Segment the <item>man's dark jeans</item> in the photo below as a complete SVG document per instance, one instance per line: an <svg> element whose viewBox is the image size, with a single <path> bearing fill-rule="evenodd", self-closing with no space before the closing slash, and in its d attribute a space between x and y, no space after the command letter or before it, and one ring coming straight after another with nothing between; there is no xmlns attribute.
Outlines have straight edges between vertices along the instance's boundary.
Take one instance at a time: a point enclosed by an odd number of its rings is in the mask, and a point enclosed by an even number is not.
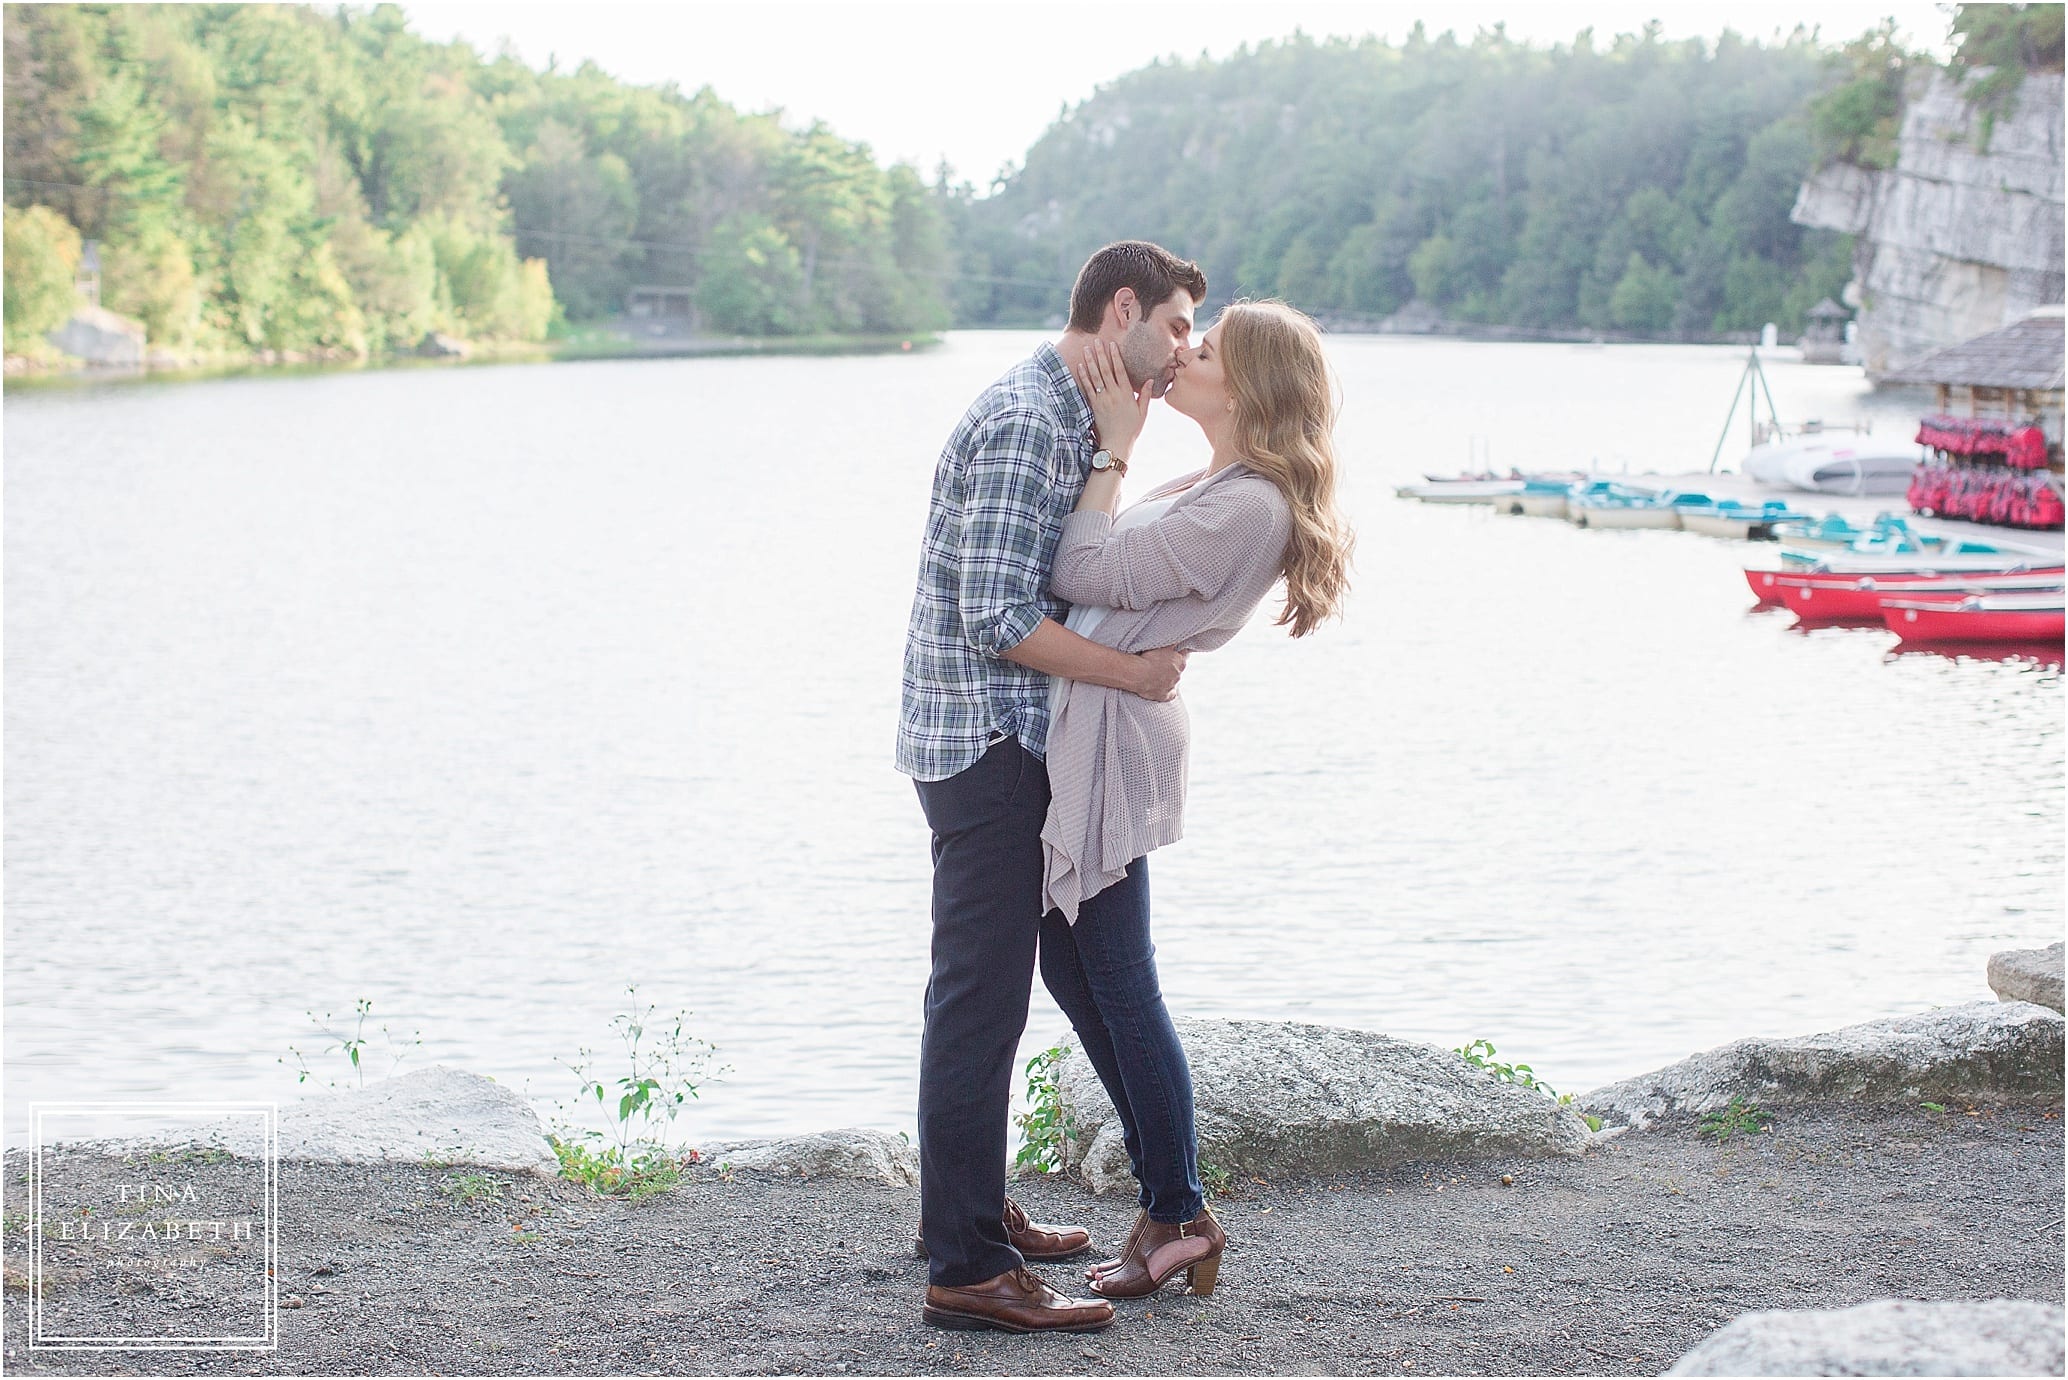
<svg viewBox="0 0 2068 1380"><path fill-rule="evenodd" d="M918 1102L922 1223L931 1283L946 1286L974 1284L1025 1264L1003 1228L1008 1115L1015 1053L1026 1024L1041 924L1043 855L1040 834L1051 798L1046 766L1014 738L992 745L978 762L947 780L914 783L933 838L932 968L925 999Z"/></svg>
<svg viewBox="0 0 2068 1380"><path fill-rule="evenodd" d="M1123 880L1083 901L1074 927L1057 911L1050 911L1041 924L1039 958L1043 982L1076 1031L1079 1045L1092 1064L1122 1120L1125 1148L1140 1186L1139 1205L1158 1223L1192 1221L1205 1207L1197 1169L1193 1093L1188 1063L1161 995L1150 934L1149 886L1145 857L1132 861Z"/></svg>

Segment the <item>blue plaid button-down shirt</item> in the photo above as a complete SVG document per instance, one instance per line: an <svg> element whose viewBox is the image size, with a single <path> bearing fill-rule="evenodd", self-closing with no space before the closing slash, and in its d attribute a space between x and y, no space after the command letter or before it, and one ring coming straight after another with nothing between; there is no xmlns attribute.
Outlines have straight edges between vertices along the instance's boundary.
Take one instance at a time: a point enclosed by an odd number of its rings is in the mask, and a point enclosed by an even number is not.
<svg viewBox="0 0 2068 1380"><path fill-rule="evenodd" d="M1001 657L1031 634L1044 617L1062 621L1068 607L1049 592L1049 575L1061 527L1082 493L1094 448L1092 411L1052 343L1045 343L977 397L949 438L937 463L905 653L897 759L899 770L921 781L944 780L976 762L997 733L1016 737L1037 758L1045 755L1050 677Z"/></svg>

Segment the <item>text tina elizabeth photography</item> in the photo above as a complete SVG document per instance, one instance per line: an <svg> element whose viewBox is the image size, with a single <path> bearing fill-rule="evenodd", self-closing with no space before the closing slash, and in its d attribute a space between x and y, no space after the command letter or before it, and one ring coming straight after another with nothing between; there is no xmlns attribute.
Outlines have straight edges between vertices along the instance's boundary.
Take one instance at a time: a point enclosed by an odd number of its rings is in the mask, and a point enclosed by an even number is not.
<svg viewBox="0 0 2068 1380"><path fill-rule="evenodd" d="M29 1375L2062 1375L2064 1371L2064 29L2062 4L1750 3L553 3L4 5L4 869L0 1367Z"/></svg>

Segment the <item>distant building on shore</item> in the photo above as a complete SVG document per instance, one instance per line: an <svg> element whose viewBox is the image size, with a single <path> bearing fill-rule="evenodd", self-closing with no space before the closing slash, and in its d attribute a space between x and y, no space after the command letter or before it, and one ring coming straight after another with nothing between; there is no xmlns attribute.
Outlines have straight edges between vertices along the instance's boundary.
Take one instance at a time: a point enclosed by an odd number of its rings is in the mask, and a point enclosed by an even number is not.
<svg viewBox="0 0 2068 1380"><path fill-rule="evenodd" d="M1808 312L1809 324L1800 340L1804 362L1818 364L1837 364L1846 362L1846 325L1849 317L1846 309L1830 299L1825 297Z"/></svg>
<svg viewBox="0 0 2068 1380"><path fill-rule="evenodd" d="M624 315L625 323L642 336L696 334L701 328L701 313L696 309L693 287L676 285L637 285L628 290Z"/></svg>
<svg viewBox="0 0 2068 1380"><path fill-rule="evenodd" d="M2063 434L2064 353L2068 353L2068 321L2060 304L2038 308L2008 326L1934 352L1884 376L1883 383L1935 387L1938 413L1959 417L2001 419L2009 425L2038 425L2045 436L2051 464L2059 467Z"/></svg>

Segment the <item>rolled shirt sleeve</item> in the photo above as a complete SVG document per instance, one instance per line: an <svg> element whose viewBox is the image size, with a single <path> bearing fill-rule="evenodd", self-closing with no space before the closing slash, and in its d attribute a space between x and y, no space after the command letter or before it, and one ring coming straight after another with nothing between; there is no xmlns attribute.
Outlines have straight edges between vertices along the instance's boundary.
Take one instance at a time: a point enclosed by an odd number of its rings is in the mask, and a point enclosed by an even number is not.
<svg viewBox="0 0 2068 1380"><path fill-rule="evenodd" d="M1034 408L1012 408L988 420L964 468L961 516L959 608L964 634L973 649L996 658L1025 640L1046 616L1041 599L1048 554L1044 507L1049 492L1051 460L1057 438L1052 420Z"/></svg>

